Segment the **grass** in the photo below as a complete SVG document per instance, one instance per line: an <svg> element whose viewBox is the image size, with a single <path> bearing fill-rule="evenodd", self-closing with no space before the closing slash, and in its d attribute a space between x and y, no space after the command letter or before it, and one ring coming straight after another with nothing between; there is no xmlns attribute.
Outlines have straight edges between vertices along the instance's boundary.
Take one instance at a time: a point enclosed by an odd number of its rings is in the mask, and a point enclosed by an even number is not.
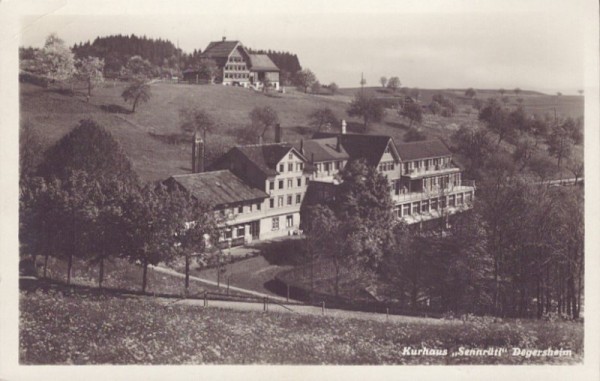
<svg viewBox="0 0 600 381"><path fill-rule="evenodd" d="M351 319L281 313L248 312L191 306L160 304L149 298L127 299L105 297L65 296L61 292L35 292L20 294L20 363L25 364L242 364L246 363L291 364L485 364L579 363L583 357L583 327L582 323L530 321L496 321L486 318L462 322L453 320L449 321L390 323ZM490 346L508 348L546 349L550 347L568 349L574 353L572 357L526 357L505 355L500 357L406 356L402 354L405 347L445 349L451 354L461 347L486 349Z"/></svg>
<svg viewBox="0 0 600 381"><path fill-rule="evenodd" d="M107 289L116 289L124 291L141 291L142 279L142 267L117 258L105 262L105 275L103 287ZM185 295L184 279L155 271L149 268L147 276L148 280L146 293L153 294ZM74 285L93 287L98 287L98 267L90 265L84 261L74 258L71 282ZM47 278L62 283L66 282L67 276L67 261L50 257L48 263ZM214 292L218 291L217 287L202 284L198 282L190 281L189 295L199 295L206 291ZM43 269L40 265L40 259L38 259L38 275L42 275Z"/></svg>

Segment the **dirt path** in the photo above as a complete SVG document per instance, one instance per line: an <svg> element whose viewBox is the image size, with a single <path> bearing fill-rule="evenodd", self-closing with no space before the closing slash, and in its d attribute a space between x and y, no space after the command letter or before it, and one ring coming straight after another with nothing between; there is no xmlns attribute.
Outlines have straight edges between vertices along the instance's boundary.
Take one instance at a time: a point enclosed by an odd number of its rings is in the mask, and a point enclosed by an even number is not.
<svg viewBox="0 0 600 381"><path fill-rule="evenodd" d="M384 322L402 323L415 322L426 322L430 324L449 324L453 323L460 324L460 321L453 321L422 317L417 317L397 315L389 315L377 313L331 309L313 306L290 304L286 304L286 299L238 287L229 286L231 290L261 297L267 297L271 300L279 303L268 303L268 312L300 314L307 315L320 315L339 318L350 318ZM221 308L248 311L264 311L265 304L261 303L230 301L208 300L208 308ZM172 299L160 298L156 298L157 301L165 305L176 304L181 304L195 306L204 306L204 301L195 299L182 299L174 301ZM180 277L184 277L185 275L164 267L153 267L153 270L174 276ZM204 279L194 276L190 276L190 280L216 286L216 282Z"/></svg>

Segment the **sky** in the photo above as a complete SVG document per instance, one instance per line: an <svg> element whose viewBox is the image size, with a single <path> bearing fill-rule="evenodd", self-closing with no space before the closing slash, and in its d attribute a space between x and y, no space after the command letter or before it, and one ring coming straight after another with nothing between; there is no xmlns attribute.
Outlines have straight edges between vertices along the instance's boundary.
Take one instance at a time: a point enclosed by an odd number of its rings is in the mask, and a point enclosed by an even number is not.
<svg viewBox="0 0 600 381"><path fill-rule="evenodd" d="M54 31L70 45L113 34L133 34L170 40L187 52L197 49L203 50L209 42L225 36L252 48L289 51L297 54L303 67L311 69L322 83L336 82L340 87L358 87L362 72L369 85L378 85L380 77L399 76L403 86L425 88L466 88L513 89L517 87L551 93L573 94L584 88L585 26L588 17L587 0L553 1L524 0L520 1L466 0L437 1L335 0L323 4L315 0L299 1L254 0L250 2L214 0L207 2L181 0L166 2L109 1L75 2L57 0L29 6L24 13L30 15L22 18L21 46L42 46L47 35Z"/></svg>

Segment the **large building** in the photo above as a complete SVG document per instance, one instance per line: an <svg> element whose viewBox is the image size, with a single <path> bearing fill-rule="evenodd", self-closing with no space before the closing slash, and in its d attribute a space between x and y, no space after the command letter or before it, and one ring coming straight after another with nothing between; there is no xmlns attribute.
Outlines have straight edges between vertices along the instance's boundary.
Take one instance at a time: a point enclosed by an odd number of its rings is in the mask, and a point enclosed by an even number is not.
<svg viewBox="0 0 600 381"><path fill-rule="evenodd" d="M266 54L252 54L244 47L240 41L228 41L225 37L220 41L212 41L200 55L201 59L214 61L219 71L218 80L224 85L234 85L258 89L262 89L266 83L268 86L278 90L280 86L280 70ZM194 71L188 71L184 73L184 78L194 77Z"/></svg>
<svg viewBox="0 0 600 381"><path fill-rule="evenodd" d="M462 181L460 168L454 164L451 152L441 140L431 140L418 142L395 144L391 137L380 135L346 134L343 128L342 133L318 133L311 139L301 141L297 144L279 143L249 145L234 147L216 161L209 172L205 172L171 177L165 182L172 187L175 183L182 189L186 189L195 196L213 204L219 213L227 217L222 238L235 245L260 240L298 234L300 226L300 208L305 199L316 201L335 201L337 186L341 181L339 173L349 161L359 160L376 169L388 179L395 216L408 224L419 223L443 217L470 208L475 192L474 184ZM281 137L281 130L275 135Z"/></svg>

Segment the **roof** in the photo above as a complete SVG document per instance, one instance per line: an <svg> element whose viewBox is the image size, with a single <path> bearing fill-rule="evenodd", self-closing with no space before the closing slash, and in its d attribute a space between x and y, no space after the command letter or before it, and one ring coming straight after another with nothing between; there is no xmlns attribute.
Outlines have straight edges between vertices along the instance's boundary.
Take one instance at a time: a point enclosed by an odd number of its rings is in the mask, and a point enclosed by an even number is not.
<svg viewBox="0 0 600 381"><path fill-rule="evenodd" d="M444 142L439 139L435 139L431 140L421 141L406 143L402 143L395 145L402 161L407 161L431 158L448 156L452 155L451 151L447 147Z"/></svg>
<svg viewBox="0 0 600 381"><path fill-rule="evenodd" d="M377 166L381 158L390 141L392 140L390 136L378 135L356 134L346 134L324 133L320 132L313 135L313 139L318 139L328 137L340 136L341 142L351 159L365 159L368 165Z"/></svg>
<svg viewBox="0 0 600 381"><path fill-rule="evenodd" d="M228 170L220 170L218 171L206 172L183 175L175 175L170 178L179 184L186 190L199 200L207 202L217 206L237 203L245 201L250 201L267 198L269 196L263 191L252 187L247 184Z"/></svg>
<svg viewBox="0 0 600 381"><path fill-rule="evenodd" d="M349 159L349 155L348 154L342 145L340 145L340 151L337 150L337 137L330 138L326 138L305 140L302 144L304 151L303 153L306 158L312 161L317 162L340 160ZM293 145L300 152L300 143Z"/></svg>
<svg viewBox="0 0 600 381"><path fill-rule="evenodd" d="M249 54L250 62L250 69L253 71L278 71L280 70L266 54Z"/></svg>
<svg viewBox="0 0 600 381"><path fill-rule="evenodd" d="M216 41L210 42L204 52L200 54L201 57L206 58L227 58L231 53L240 43L239 41L229 41Z"/></svg>
<svg viewBox="0 0 600 381"><path fill-rule="evenodd" d="M288 143L273 143L271 144L262 144L239 146L232 148L232 150L237 150L240 152L258 167L263 172L268 176L277 175L276 166L279 162L287 153L295 147ZM301 154L300 156L305 159Z"/></svg>

